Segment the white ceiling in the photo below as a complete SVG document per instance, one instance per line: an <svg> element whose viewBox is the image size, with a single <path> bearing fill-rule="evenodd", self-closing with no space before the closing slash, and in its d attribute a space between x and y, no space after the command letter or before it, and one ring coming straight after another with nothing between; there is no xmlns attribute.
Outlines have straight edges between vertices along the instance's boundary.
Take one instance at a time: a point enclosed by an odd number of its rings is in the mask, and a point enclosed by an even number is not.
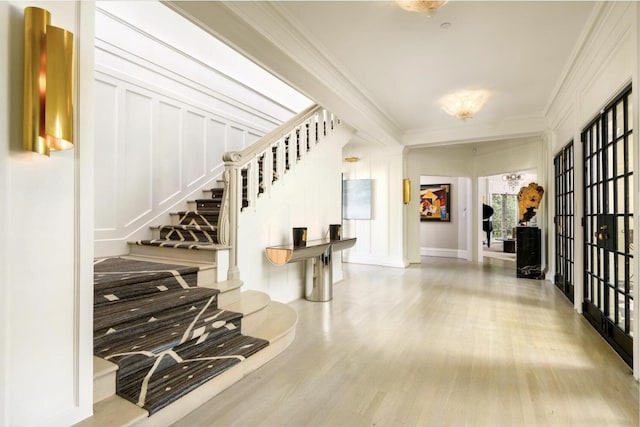
<svg viewBox="0 0 640 427"><path fill-rule="evenodd" d="M251 58L320 103L336 110L368 137L384 142L399 141L407 145L441 144L532 135L545 129L544 115L589 22L596 3L589 1L459 1L451 0L432 17L402 10L389 1L324 1L230 2L223 6L218 2L216 10L210 9L216 2L176 2L172 5ZM464 122L449 116L440 108L438 101L442 96L461 89L488 89L491 95L484 109L471 119ZM221 28L208 14L221 12L221 8L239 17L234 27L247 23L265 38L259 43L248 32Z"/></svg>

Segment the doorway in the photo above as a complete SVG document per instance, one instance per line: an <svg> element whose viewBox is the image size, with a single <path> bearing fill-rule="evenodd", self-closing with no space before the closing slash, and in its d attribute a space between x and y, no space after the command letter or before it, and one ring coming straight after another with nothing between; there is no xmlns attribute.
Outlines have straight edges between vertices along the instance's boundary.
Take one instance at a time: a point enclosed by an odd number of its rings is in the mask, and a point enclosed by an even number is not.
<svg viewBox="0 0 640 427"><path fill-rule="evenodd" d="M516 268L516 238L515 231L518 225L519 214L517 196L521 188L537 180L536 170L525 170L527 171L509 172L479 178L479 190L483 206L481 230L482 254L482 261L491 263L496 259L504 261L508 267ZM535 216L532 222L537 222Z"/></svg>
<svg viewBox="0 0 640 427"><path fill-rule="evenodd" d="M633 359L633 288L635 279L632 259L633 239L633 157L631 87L629 87L604 109L582 132L585 171L584 188L584 253L585 257L583 313L590 322L631 367Z"/></svg>

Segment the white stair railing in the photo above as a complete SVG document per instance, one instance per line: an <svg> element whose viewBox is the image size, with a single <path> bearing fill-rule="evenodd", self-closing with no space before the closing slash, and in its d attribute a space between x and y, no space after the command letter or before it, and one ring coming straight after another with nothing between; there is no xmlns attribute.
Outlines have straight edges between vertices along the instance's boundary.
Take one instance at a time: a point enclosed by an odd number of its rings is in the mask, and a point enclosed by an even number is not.
<svg viewBox="0 0 640 427"><path fill-rule="evenodd" d="M221 243L230 246L228 280L239 280L239 272L237 264L238 245L237 236L238 218L242 209L254 205L261 194L268 193L273 185L286 178L287 173L292 170L301 159L318 144L337 129L341 123L334 114L319 106L314 105L264 136L252 145L241 151L226 152L223 157L225 168L223 176L225 188L225 199L222 204L227 208L220 212L219 227L219 238Z"/></svg>

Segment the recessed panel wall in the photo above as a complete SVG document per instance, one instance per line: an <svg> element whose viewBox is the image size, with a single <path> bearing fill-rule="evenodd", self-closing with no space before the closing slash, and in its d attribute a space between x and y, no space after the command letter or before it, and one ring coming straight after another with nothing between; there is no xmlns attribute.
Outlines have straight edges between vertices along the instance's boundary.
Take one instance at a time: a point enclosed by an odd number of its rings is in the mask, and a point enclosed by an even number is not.
<svg viewBox="0 0 640 427"><path fill-rule="evenodd" d="M186 187L188 188L196 184L205 177L205 165L206 161L205 156L205 130L206 118L202 115L191 111L185 112L185 125L183 129L182 151L183 163L184 167L183 172L183 177Z"/></svg>
<svg viewBox="0 0 640 427"><path fill-rule="evenodd" d="M225 151L226 131L226 126L224 122L213 119L209 119L207 124L206 143L207 172L210 173L215 172L217 168L221 167L221 160Z"/></svg>
<svg viewBox="0 0 640 427"><path fill-rule="evenodd" d="M95 95L101 104L101 114L95 116L95 158L100 160L100 175L95 177L95 226L96 230L116 230L118 222L116 216L117 208L117 185L113 184L117 182L117 175L118 109L118 93L117 86L97 79L95 85Z"/></svg>
<svg viewBox="0 0 640 427"><path fill-rule="evenodd" d="M181 178L181 156L176 154L177 145L181 140L182 116L182 110L180 106L163 101L158 102L158 121L157 126L158 130L157 141L154 151L154 179L153 184L155 198L161 205L180 192L182 183Z"/></svg>
<svg viewBox="0 0 640 427"><path fill-rule="evenodd" d="M122 176L123 181L122 190L122 214L125 227L136 219L150 211L152 202L151 193L152 171L151 162L152 158L151 154L152 140L152 101L149 97L139 93L129 91L125 92L124 110L122 148L124 153Z"/></svg>
<svg viewBox="0 0 640 427"><path fill-rule="evenodd" d="M244 131L240 128L233 126L231 126L228 131L228 135L227 148L228 151L241 151L244 147L245 149Z"/></svg>
<svg viewBox="0 0 640 427"><path fill-rule="evenodd" d="M254 88L248 88L172 46L98 9L97 22L95 60L96 101L95 105L96 129L95 174L96 205L95 216L96 257L128 253L127 241L151 237L150 226L169 222L169 212L186 209L186 201L202 197L202 189L214 187L223 170L223 154L227 151L242 150L281 123L276 117L283 117L283 107L275 103L267 108L263 97L257 97ZM125 38L128 43L117 43Z"/></svg>

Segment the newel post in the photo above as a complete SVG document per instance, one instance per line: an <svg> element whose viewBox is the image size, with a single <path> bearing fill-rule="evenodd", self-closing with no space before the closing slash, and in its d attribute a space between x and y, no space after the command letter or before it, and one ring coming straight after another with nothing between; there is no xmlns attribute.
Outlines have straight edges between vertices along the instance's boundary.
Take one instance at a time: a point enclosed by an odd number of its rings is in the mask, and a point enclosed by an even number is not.
<svg viewBox="0 0 640 427"><path fill-rule="evenodd" d="M242 189L240 188L241 184L240 170L241 170L239 163L242 157L240 153L236 152L226 152L223 157L225 164L224 180L226 205L228 206L227 215L224 215L225 211L221 212L221 216L227 217L228 219L223 235L227 235L228 239L223 243L230 246L229 257L229 264L227 276L228 280L239 280L240 277L238 265L238 219L240 211ZM222 222L226 220L221 218Z"/></svg>

